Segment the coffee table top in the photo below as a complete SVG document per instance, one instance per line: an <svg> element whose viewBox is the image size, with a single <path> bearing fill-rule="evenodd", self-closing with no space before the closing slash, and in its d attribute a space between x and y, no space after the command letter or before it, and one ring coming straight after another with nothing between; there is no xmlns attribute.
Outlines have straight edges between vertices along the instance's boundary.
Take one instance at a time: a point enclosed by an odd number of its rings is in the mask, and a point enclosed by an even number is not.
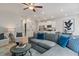
<svg viewBox="0 0 79 59"><path fill-rule="evenodd" d="M27 43L29 44L25 44L27 45L21 48L15 48L18 46L14 46L9 50L13 53L22 53L27 51L31 48L31 44Z"/></svg>

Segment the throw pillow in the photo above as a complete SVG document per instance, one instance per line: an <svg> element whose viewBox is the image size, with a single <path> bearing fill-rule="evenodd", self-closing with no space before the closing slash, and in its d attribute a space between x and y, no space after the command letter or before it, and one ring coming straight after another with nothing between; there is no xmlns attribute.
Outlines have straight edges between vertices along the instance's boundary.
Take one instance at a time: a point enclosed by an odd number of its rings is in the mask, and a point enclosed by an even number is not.
<svg viewBox="0 0 79 59"><path fill-rule="evenodd" d="M44 33L37 33L37 39L45 40L44 39Z"/></svg>
<svg viewBox="0 0 79 59"><path fill-rule="evenodd" d="M4 33L1 33L0 36L0 40L4 39Z"/></svg>
<svg viewBox="0 0 79 59"><path fill-rule="evenodd" d="M67 47L76 52L79 53L79 38L75 37L76 38L72 37L69 39L69 41Z"/></svg>
<svg viewBox="0 0 79 59"><path fill-rule="evenodd" d="M67 45L69 38L69 36L61 35L59 39L58 38L58 43L61 47L65 48Z"/></svg>

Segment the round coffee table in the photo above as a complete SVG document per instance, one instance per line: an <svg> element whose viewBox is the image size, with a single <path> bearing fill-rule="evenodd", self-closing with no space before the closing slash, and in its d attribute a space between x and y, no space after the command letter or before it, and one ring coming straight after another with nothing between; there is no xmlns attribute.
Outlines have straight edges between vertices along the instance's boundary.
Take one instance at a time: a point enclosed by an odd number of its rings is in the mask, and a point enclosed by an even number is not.
<svg viewBox="0 0 79 59"><path fill-rule="evenodd" d="M30 50L31 46L31 44L25 44L27 45L21 48L17 48L17 45L12 47L10 50L10 51L12 54L12 56L24 56L27 52L28 50L30 54L31 57L32 55L32 54Z"/></svg>

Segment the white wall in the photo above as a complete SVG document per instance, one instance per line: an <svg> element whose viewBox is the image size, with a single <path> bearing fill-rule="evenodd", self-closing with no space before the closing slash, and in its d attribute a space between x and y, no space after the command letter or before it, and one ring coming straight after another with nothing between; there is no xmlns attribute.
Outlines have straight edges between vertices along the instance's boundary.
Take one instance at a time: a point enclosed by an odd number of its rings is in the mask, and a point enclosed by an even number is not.
<svg viewBox="0 0 79 59"><path fill-rule="evenodd" d="M37 32L37 22L31 19L29 20L27 20L26 23L26 36L29 37L33 36L33 34L36 30ZM16 28L16 32L23 32L23 36L25 32L24 30L24 28L25 30L24 25L22 21L19 25L21 26L17 27ZM17 25L16 24L16 26L17 26Z"/></svg>
<svg viewBox="0 0 79 59"><path fill-rule="evenodd" d="M59 32L63 32L63 19L56 19L56 31Z"/></svg>
<svg viewBox="0 0 79 59"><path fill-rule="evenodd" d="M54 22L56 22L55 27L56 25L56 31L59 32L64 32L64 20L67 20L69 18L73 18L74 20L74 28L73 35L79 35L79 15L75 15L75 16L66 17L54 19ZM38 25L43 25L46 24L44 25L48 24L45 22L40 23L40 21ZM49 24L53 23L53 21L49 22L48 21Z"/></svg>
<svg viewBox="0 0 79 59"><path fill-rule="evenodd" d="M40 22L38 24L38 29L40 25L46 25L44 26L51 25L53 26L51 27L55 27L57 32L63 32L63 20L66 18L62 18L58 19L51 20Z"/></svg>
<svg viewBox="0 0 79 59"><path fill-rule="evenodd" d="M74 26L75 30L73 34L74 35L79 35L79 15L75 16L75 28Z"/></svg>
<svg viewBox="0 0 79 59"><path fill-rule="evenodd" d="M1 27L4 28L16 28L16 32L21 32L23 29L21 19L22 21L21 16L20 18L17 14L16 17L11 14L7 14L1 15L0 13L0 27ZM28 36L32 36L33 32L37 31L39 29L37 28L39 24L37 23L39 22L37 22L32 19L31 18L31 22L27 22L27 26L28 30L27 28L27 34ZM65 18L58 18L53 20L57 22L56 23L55 25L56 27L56 31L63 32L63 21L69 18L67 17L63 17ZM75 22L74 31L73 34L75 35L79 35L79 27L78 29L79 23L79 15L76 15L71 17L75 19ZM1 31L3 30L0 28L0 32ZM49 21L48 23L50 23ZM43 24L45 24L44 22ZM52 20L52 22L53 22L53 21Z"/></svg>
<svg viewBox="0 0 79 59"><path fill-rule="evenodd" d="M23 25L21 17L20 18L17 14L15 18L15 15L13 16L10 15L12 14L7 14L6 16L5 13L2 17L0 14L0 32L4 32L2 28L7 28L5 29L10 28L14 28L14 32L16 35L16 32L23 32L24 33ZM27 32L27 36L33 36L33 32L36 31L36 23L37 22L33 21L33 18L32 21L28 22L30 21L27 21L27 29L28 27ZM8 16L7 17L7 15L8 15ZM9 16L10 16L10 17L9 18Z"/></svg>
<svg viewBox="0 0 79 59"><path fill-rule="evenodd" d="M56 19L56 25L57 31L62 32L64 31L63 26L64 28L64 22L63 24L64 20L65 20L69 18L69 17L63 17L65 18ZM74 15L76 16L71 16L73 19L74 17L74 30L73 35L79 35L79 15Z"/></svg>
<svg viewBox="0 0 79 59"><path fill-rule="evenodd" d="M32 20L30 20L26 22L27 24L27 30L26 28L27 31L26 32L28 37L34 36L33 35L33 33L37 31L37 22L31 19Z"/></svg>

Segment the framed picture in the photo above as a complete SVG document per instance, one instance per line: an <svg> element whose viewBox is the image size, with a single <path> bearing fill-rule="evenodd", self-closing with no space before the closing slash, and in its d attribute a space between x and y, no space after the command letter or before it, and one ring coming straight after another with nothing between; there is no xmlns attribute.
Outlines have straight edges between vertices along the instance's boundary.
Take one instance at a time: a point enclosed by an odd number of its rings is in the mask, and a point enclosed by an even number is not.
<svg viewBox="0 0 79 59"><path fill-rule="evenodd" d="M64 32L67 33L72 33L74 30L74 18L69 18L65 20L64 23Z"/></svg>

